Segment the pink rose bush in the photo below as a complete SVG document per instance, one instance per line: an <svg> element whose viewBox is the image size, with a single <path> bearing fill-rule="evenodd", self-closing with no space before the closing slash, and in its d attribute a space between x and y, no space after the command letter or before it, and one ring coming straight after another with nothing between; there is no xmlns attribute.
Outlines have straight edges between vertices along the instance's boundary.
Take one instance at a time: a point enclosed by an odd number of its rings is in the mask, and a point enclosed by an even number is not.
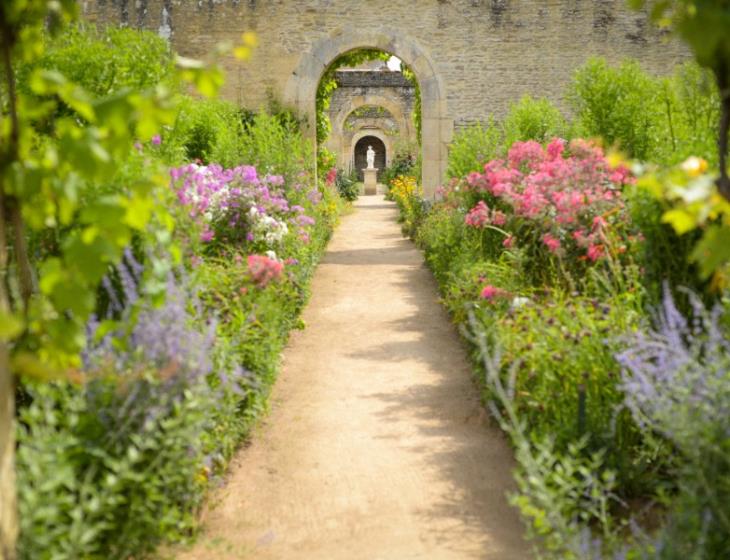
<svg viewBox="0 0 730 560"><path fill-rule="evenodd" d="M612 167L600 147L584 140L574 140L568 145L562 139L553 139L546 148L533 141L515 143L508 152L506 159L493 160L485 165L483 173L470 173L461 184L461 193L454 188L447 196L455 196L473 206L467 210L464 221L470 228L481 229L491 225L505 230L507 236L500 241L504 248L523 247L541 248L546 254L590 264L605 258L612 252L618 254L625 250L621 236L628 237L627 225L629 220L622 196L622 188L634 181L624 166Z"/></svg>
<svg viewBox="0 0 730 560"><path fill-rule="evenodd" d="M307 191L300 183L286 190L284 178L277 175L267 175L260 177L255 167L245 165L227 170L215 164L205 166L193 163L170 170L172 186L180 203L188 209L190 217L202 226L201 241L209 243L215 240L222 242L246 244L253 250L265 251L278 249L291 232L304 242L309 238L309 230L316 222L309 214L320 202L322 197L315 186Z"/></svg>

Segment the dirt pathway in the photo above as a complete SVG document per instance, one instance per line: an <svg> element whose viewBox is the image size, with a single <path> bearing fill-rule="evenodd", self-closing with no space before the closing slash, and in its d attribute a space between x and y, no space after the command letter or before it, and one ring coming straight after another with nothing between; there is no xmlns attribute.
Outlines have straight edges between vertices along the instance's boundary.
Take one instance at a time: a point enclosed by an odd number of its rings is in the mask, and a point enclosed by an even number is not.
<svg viewBox="0 0 730 560"><path fill-rule="evenodd" d="M313 295L304 315L307 329L294 333L284 356L284 366L273 393L271 413L250 446L236 456L226 486L214 494L204 520L204 530L195 547L174 557L185 560L270 559L340 560L473 559L525 560L529 558L517 514L506 504L505 491L511 487L512 456L498 429L487 425L460 341L437 299L437 288L419 253L410 242L401 237L394 207L380 196L360 198L354 214L344 217L314 278Z"/></svg>

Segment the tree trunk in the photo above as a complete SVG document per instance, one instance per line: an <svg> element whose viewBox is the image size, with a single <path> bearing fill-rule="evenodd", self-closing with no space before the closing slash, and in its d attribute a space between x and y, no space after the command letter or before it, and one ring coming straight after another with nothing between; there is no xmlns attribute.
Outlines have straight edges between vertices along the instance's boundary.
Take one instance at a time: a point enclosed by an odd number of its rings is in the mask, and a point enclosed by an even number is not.
<svg viewBox="0 0 730 560"><path fill-rule="evenodd" d="M0 560L12 560L16 558L15 551L18 529L14 460L15 450L14 389L9 365L7 344L0 343Z"/></svg>
<svg viewBox="0 0 730 560"><path fill-rule="evenodd" d="M17 536L19 531L15 477L15 393L12 373L10 367L10 350L6 341L0 339L0 560L15 560ZM2 17L0 22L2 57L8 96L8 110L11 127L4 166L17 160L18 156L19 126L16 100L15 81L11 57L11 50L15 35L5 19L5 10L0 10ZM4 180L0 180L0 314L8 314L11 310L9 295L7 289L8 259L8 234L10 230L8 222L8 202Z"/></svg>
<svg viewBox="0 0 730 560"><path fill-rule="evenodd" d="M18 532L17 505L15 479L15 449L14 386L9 361L9 349L6 341L0 341L0 560L14 560L16 556L16 543ZM4 194L4 185L0 182L0 313L10 313L10 307L6 287L8 256L8 247L6 213L6 198Z"/></svg>

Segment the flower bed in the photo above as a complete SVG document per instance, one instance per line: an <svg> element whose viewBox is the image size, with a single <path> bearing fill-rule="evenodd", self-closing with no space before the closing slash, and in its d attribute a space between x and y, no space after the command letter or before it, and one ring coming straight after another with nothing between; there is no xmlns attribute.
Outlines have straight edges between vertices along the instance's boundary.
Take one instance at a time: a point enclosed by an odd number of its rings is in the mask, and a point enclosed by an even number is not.
<svg viewBox="0 0 730 560"><path fill-rule="evenodd" d="M581 139L569 143L555 138L544 147L535 141L517 142L501 157L441 189L442 200L417 220L413 234L440 285L446 305L473 345L476 372L493 412L513 441L519 468L516 474L519 490L511 500L522 512L530 535L539 537L541 558L671 558L700 549L702 558L719 558L716 552L727 546L726 505L708 500L709 493L722 494L725 483L727 455L714 433L727 404L727 380L718 375L730 352L720 306L711 315L695 297L691 322L682 317L667 290L657 329L652 331L654 287L644 270L658 270L657 253L647 246L634 215L642 225L659 223L660 209L647 204L626 167L612 163L597 146ZM649 510L653 528L659 511L666 511L667 523L651 537L640 528ZM409 220L409 195L393 184L403 220ZM669 234L654 226L652 242ZM683 448L690 437L698 443L692 451Z"/></svg>
<svg viewBox="0 0 730 560"><path fill-rule="evenodd" d="M255 167L241 166L231 169L191 164L171 169L172 185L178 205L176 230L185 265L159 274L153 269L162 262L146 259L144 266L128 251L124 262L104 282L108 305L104 320L94 319L89 325L89 340L78 376L82 384L58 383L26 386L32 403L22 408L18 465L22 530L20 553L22 558L140 558L153 551L160 540L184 537L194 530L196 513L210 484L219 478L236 448L263 411L289 331L300 326L297 317L307 297L309 281L339 213L339 198L332 188L316 185L305 171L292 185L276 174L259 177ZM164 283L164 301L157 302L146 294L147 286L161 279Z"/></svg>

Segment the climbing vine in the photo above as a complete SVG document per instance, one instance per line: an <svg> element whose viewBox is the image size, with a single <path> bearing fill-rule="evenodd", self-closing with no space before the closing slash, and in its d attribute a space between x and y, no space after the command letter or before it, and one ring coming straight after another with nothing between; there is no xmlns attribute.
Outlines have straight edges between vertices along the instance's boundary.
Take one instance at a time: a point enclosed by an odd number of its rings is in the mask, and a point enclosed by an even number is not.
<svg viewBox="0 0 730 560"><path fill-rule="evenodd" d="M418 144L421 145L422 115L422 109L421 94L419 84L415 74L409 67L404 64L402 66L402 72L405 78L414 85L415 97L414 108L412 114L417 135Z"/></svg>

